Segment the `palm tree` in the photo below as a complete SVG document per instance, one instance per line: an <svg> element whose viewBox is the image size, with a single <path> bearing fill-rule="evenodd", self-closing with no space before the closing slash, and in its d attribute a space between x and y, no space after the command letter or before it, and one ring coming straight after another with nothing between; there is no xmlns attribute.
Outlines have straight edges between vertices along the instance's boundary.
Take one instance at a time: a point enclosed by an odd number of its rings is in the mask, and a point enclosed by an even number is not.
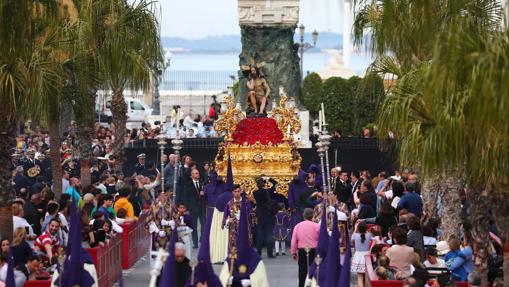
<svg viewBox="0 0 509 287"><path fill-rule="evenodd" d="M0 63L0 112L3 116L0 126L0 158L4 163L11 162L9 158L14 145L18 119L21 115L28 114L37 116L37 112L41 107L37 106L43 97L48 97L60 91L61 75L60 65L54 61L52 47L54 47L57 31L53 30L56 16L56 5L50 2L42 4L38 1L28 1L6 0L0 3ZM5 164L0 167L0 216L2 220L0 226L0 234L12 239L12 216L10 204L14 194L11 185L11 167ZM44 41L40 35L45 34Z"/></svg>
<svg viewBox="0 0 509 287"><path fill-rule="evenodd" d="M372 1L361 9L360 17L356 21L356 38L361 37L364 27L371 27L373 34L374 50L381 55L372 67L380 72L389 72L398 77L383 105L378 121L380 134L383 138L389 131L395 133L400 145L400 155L403 162L417 165L424 173L432 178L448 178L441 189L444 208L455 211L453 217L446 214L443 224L449 229L460 225L457 210L460 184L463 177L469 186L467 196L470 202L469 217L473 224L475 264L476 270L486 274L488 237L489 205L493 206L494 213L499 213L500 221L508 222L507 215L497 207L498 202L488 202L488 196L496 194L507 194L507 185L500 184L507 181L507 156L509 156L507 98L508 54L507 33L500 33L500 8L497 1L450 0L446 1ZM435 32L431 37L421 26L429 23ZM507 225L499 224L503 234L507 235ZM417 11L426 16L419 19L412 17ZM427 47L428 54L420 52L420 47ZM396 26L392 18L404 24ZM454 192L443 192L449 186ZM406 51L406 46L411 47L411 52ZM435 7L428 11L426 7ZM391 57L385 55L392 52Z"/></svg>
<svg viewBox="0 0 509 287"><path fill-rule="evenodd" d="M150 86L153 63L162 63L163 59L159 35L158 23L154 13L151 9L153 2L145 0L139 0L132 5L126 4L125 0L109 0L109 16L105 24L104 41L98 52L99 66L103 74L104 86L110 88L112 92L111 108L115 133L115 140L113 144L113 148L121 169L123 158L124 141L126 134L127 106L124 100L124 91L128 88L132 90L144 89Z"/></svg>

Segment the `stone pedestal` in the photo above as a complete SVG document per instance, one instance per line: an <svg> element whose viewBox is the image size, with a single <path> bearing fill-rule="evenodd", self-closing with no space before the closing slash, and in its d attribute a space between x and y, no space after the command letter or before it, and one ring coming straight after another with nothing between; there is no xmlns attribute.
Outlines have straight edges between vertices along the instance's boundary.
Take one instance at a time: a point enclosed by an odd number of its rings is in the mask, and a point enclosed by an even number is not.
<svg viewBox="0 0 509 287"><path fill-rule="evenodd" d="M300 131L298 144L298 148L311 148L312 144L309 138L310 138L309 127L310 118L309 111L305 110L306 111L301 111L299 112L299 116L301 127Z"/></svg>
<svg viewBox="0 0 509 287"><path fill-rule="evenodd" d="M249 65L252 58L258 63L262 62L266 63L261 70L265 76L271 90L269 104L274 100L279 101L279 86L284 87L290 97L296 99L300 96L300 70L298 53L298 46L294 43L293 39L299 13L299 0L238 0L239 20L241 31L242 52L239 56L239 65ZM246 86L248 75L239 70L239 100L242 106L246 108L248 90ZM273 107L269 106L269 110Z"/></svg>

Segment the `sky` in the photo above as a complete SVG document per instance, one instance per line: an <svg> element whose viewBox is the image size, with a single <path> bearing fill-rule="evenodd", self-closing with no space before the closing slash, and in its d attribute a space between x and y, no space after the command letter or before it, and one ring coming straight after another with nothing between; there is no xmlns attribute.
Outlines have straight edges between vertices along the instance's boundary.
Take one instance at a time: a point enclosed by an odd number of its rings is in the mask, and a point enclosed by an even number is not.
<svg viewBox="0 0 509 287"><path fill-rule="evenodd" d="M208 36L229 35L236 35L240 34L240 30L237 18L237 0L159 0L161 7L161 36L166 37L179 37L191 39L204 38ZM343 20L341 19L342 3L343 0L300 0L300 22L306 26L306 31L310 32L316 29L319 32L334 32L341 33Z"/></svg>

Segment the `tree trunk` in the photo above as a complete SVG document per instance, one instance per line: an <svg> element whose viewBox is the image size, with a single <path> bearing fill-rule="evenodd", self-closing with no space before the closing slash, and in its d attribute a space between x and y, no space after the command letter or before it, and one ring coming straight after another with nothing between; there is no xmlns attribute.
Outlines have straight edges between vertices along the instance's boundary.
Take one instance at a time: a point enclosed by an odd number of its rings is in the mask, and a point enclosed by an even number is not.
<svg viewBox="0 0 509 287"><path fill-rule="evenodd" d="M61 161L60 148L61 144L59 134L59 118L50 116L48 124L50 140L50 156L52 173L53 187L53 191L57 199L61 197L62 191L62 170ZM54 114L52 110L49 115Z"/></svg>
<svg viewBox="0 0 509 287"><path fill-rule="evenodd" d="M449 173L448 176L442 176L440 180L440 191L443 213L441 220L442 233L441 240L447 240L452 235L460 236L461 216L461 203L460 192L463 187L463 183L460 177L454 173ZM436 205L436 200L432 203Z"/></svg>
<svg viewBox="0 0 509 287"><path fill-rule="evenodd" d="M62 139L64 137L64 133L68 131L67 130L73 118L73 109L72 105L69 101L66 101L62 102L62 107L60 115L60 129L59 127L60 132L59 134Z"/></svg>
<svg viewBox="0 0 509 287"><path fill-rule="evenodd" d="M470 205L468 212L468 218L472 226L472 233L473 241L472 245L474 258L474 270L481 274L482 278L482 282L481 286L487 286L488 260L490 239L489 241L490 216L489 212L490 208L490 203L484 187L480 186L472 186L467 193L467 199Z"/></svg>
<svg viewBox="0 0 509 287"><path fill-rule="evenodd" d="M423 215L420 221L424 224L426 224L428 220L433 218L438 220L437 207L437 203L438 195L442 194L441 189L441 184L440 186L441 181L440 176L436 175L437 176L429 176L423 179L423 183L421 193L422 199L424 204L423 207Z"/></svg>
<svg viewBox="0 0 509 287"><path fill-rule="evenodd" d="M12 167L11 162L12 148L16 146L16 142L15 138L17 126L17 122L16 118L6 119L4 117L4 120L0 121L0 160L3 164L0 167L0 238L5 237L12 241L13 229L13 224L11 207L11 203L14 197L15 197L14 190L11 183L12 179ZM13 111L0 110L2 115L7 115Z"/></svg>
<svg viewBox="0 0 509 287"><path fill-rule="evenodd" d="M90 172L92 156L92 139L94 132L93 127L87 126L79 126L77 134L79 141L80 164L81 174L81 182L83 187L85 187L92 184L91 179L91 172Z"/></svg>
<svg viewBox="0 0 509 287"><path fill-rule="evenodd" d="M504 279L504 286L509 286L509 203L507 200L507 195L509 192L507 189L508 183L506 182L502 182L495 185L493 189L489 191L489 199L492 206L491 211L500 236L503 243L504 255L503 271Z"/></svg>
<svg viewBox="0 0 509 287"><path fill-rule="evenodd" d="M113 92L111 104L111 109L114 127L114 133L115 139L112 146L115 155L117 159L118 169L122 170L124 159L124 144L126 133L127 109L127 105L125 102L123 94L123 90L114 90Z"/></svg>

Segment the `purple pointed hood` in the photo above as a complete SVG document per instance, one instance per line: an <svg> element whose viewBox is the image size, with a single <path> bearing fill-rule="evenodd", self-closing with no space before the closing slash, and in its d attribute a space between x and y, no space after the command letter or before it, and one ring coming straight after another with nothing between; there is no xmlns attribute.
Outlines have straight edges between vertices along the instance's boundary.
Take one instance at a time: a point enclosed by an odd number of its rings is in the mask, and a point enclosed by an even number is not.
<svg viewBox="0 0 509 287"><path fill-rule="evenodd" d="M73 198L71 206L70 204L71 212L69 235L68 245L66 249L66 253L67 257L64 263L64 268L60 278L56 281L63 286L76 286L91 287L95 282L89 272L84 269L84 263L88 263L89 258L83 255L83 249L81 245L81 241L82 237L81 232L81 221Z"/></svg>
<svg viewBox="0 0 509 287"><path fill-rule="evenodd" d="M240 216L240 220L237 235L236 242L237 254L237 258L234 263L233 274L235 278L242 279L248 278L254 271L261 260L260 256L251 245L251 241L249 240L249 236L248 207L245 199L243 197L241 207ZM230 266L231 260L231 253L226 260Z"/></svg>
<svg viewBox="0 0 509 287"><path fill-rule="evenodd" d="M220 280L214 272L211 261L210 256L210 239L209 239L212 221L212 217L210 215L207 219L202 237L199 251L197 257L198 264L195 270L195 275L194 284L191 284L190 279L185 286L195 286L199 282L206 282L207 286L214 287L221 287L222 285Z"/></svg>
<svg viewBox="0 0 509 287"><path fill-rule="evenodd" d="M326 277L325 282L322 286L327 287L337 287L340 275L341 266L340 262L339 241L339 233L338 226L337 213L333 211L332 216L332 231L327 252L327 256L325 260L325 267L326 269L324 273Z"/></svg>
<svg viewBox="0 0 509 287"><path fill-rule="evenodd" d="M340 276L339 283L336 287L350 286L350 282L351 276L350 272L351 258L351 243L350 238L348 232L348 228L345 228L345 237L346 241L345 243L346 251L345 251L343 263L341 267L341 271Z"/></svg>
<svg viewBox="0 0 509 287"><path fill-rule="evenodd" d="M15 281L14 270L14 263L12 251L12 247L10 248L9 249L7 267L7 273L5 281L5 286L8 287L16 287Z"/></svg>
<svg viewBox="0 0 509 287"><path fill-rule="evenodd" d="M319 284L325 278L324 273L325 268L324 259L326 258L329 244L329 236L327 226L327 201L323 199L322 203L322 210L320 226L320 230L318 242L316 250L316 254L322 258L322 262L320 265L320 274ZM313 262L309 269L309 273L310 277L316 277L316 272L317 266L315 262Z"/></svg>
<svg viewBox="0 0 509 287"><path fill-rule="evenodd" d="M299 170L298 176L290 183L288 191L288 203L290 207L291 208L295 208L298 206L299 196L302 190L303 190L307 187L306 183L306 179L307 173L302 170Z"/></svg>
<svg viewBox="0 0 509 287"><path fill-rule="evenodd" d="M173 230L170 242L168 249L168 256L162 271L161 279L159 283L159 287L177 287L176 280L176 272L175 249L175 244L178 240L177 236L177 230Z"/></svg>

